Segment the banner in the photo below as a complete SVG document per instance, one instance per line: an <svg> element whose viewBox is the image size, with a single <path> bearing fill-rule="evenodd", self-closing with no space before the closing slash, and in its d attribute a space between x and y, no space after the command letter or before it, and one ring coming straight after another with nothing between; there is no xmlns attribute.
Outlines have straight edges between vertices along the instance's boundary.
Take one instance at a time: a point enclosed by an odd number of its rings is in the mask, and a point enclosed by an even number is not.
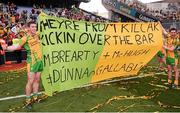
<svg viewBox="0 0 180 113"><path fill-rule="evenodd" d="M150 22L152 23L100 23L70 20L63 18L58 18L41 14L38 19L38 29L40 33L40 37L42 45L43 59L44 65L44 69L42 73L42 79L43 85L45 89L46 94L51 95L56 91L62 91L71 89L80 86L87 84L122 76L136 75L140 69L150 61L153 57L162 47L162 31L160 23Z"/></svg>

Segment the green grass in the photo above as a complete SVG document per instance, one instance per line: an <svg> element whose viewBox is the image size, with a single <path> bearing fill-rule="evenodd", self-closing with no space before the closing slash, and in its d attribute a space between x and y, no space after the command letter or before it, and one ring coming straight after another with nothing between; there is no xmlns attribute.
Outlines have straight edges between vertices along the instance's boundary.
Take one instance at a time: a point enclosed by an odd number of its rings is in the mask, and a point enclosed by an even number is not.
<svg viewBox="0 0 180 113"><path fill-rule="evenodd" d="M167 75L156 74L157 69L151 66L157 66L157 62L155 58L148 65L148 67L142 69L140 73L154 73L154 76L144 77L146 78L140 78L129 80L124 80L112 83L107 84L103 84L95 86L89 86L89 87L73 89L71 90L58 93L52 97L49 97L45 100L40 103L36 103L31 111L36 112L60 112L58 111L65 112L89 112L87 111L96 112L158 112L156 111L163 112L169 112L171 111L176 112L180 111L180 104L180 90L175 90L165 89L167 81ZM21 95L24 94L24 90L26 82L26 70L20 71L6 72L0 72L0 98L11 96ZM0 112L7 111L28 111L27 109L21 108L24 98L18 98L20 99L15 99L3 101L0 101ZM118 99L119 96L127 96L127 98ZM144 96L153 98L138 98ZM40 90L43 90L42 84L41 86ZM108 103L109 99L111 101Z"/></svg>
<svg viewBox="0 0 180 113"><path fill-rule="evenodd" d="M10 96L24 94L24 86L26 83L26 72L24 71L19 71L21 72L15 71L17 72L0 72L0 90L1 88L0 93L0 98Z"/></svg>

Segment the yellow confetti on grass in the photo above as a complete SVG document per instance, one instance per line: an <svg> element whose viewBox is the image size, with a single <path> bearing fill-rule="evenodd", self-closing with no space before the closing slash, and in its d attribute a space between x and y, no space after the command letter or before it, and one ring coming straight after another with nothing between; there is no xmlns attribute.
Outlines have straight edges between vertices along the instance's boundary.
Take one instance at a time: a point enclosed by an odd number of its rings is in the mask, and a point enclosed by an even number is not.
<svg viewBox="0 0 180 113"><path fill-rule="evenodd" d="M106 104L108 104L115 100L125 100L138 99L150 99L150 97L148 96L115 96L113 97L106 102Z"/></svg>
<svg viewBox="0 0 180 113"><path fill-rule="evenodd" d="M96 106L90 109L90 111L92 111L98 109L104 105L102 104L97 104Z"/></svg>
<svg viewBox="0 0 180 113"><path fill-rule="evenodd" d="M14 106L16 107L10 108L9 107L8 112L16 112L20 111L20 110L25 108L25 104L23 103L22 103L18 106ZM39 102L46 100L48 97L46 94L42 93L39 98L37 102L37 103L41 103Z"/></svg>
<svg viewBox="0 0 180 113"><path fill-rule="evenodd" d="M169 88L163 85L160 85L156 84L148 83L149 85L158 87L167 89Z"/></svg>
<svg viewBox="0 0 180 113"><path fill-rule="evenodd" d="M161 80L162 82L166 82L168 80L162 79Z"/></svg>
<svg viewBox="0 0 180 113"><path fill-rule="evenodd" d="M26 67L21 68L16 70L10 70L5 72L1 72L8 75L6 76L4 76L1 78L0 85L2 85L9 82L14 80L14 79L19 78L24 75L22 73L26 72Z"/></svg>
<svg viewBox="0 0 180 113"><path fill-rule="evenodd" d="M131 105L130 105L125 108L120 110L120 112L122 112L126 110L135 106L137 104L133 104Z"/></svg>
<svg viewBox="0 0 180 113"><path fill-rule="evenodd" d="M0 85L4 84L4 82L0 82Z"/></svg>
<svg viewBox="0 0 180 113"><path fill-rule="evenodd" d="M14 70L9 70L5 72L2 73L14 73L18 74L19 73L27 70L27 67L25 65L24 67Z"/></svg>
<svg viewBox="0 0 180 113"><path fill-rule="evenodd" d="M89 110L91 111L96 110L104 106L104 105L111 104L112 101L119 100L127 100L140 99L151 99L151 96L115 96L109 99L104 103L100 104L98 104L94 107ZM133 105L134 107L134 104ZM130 107L131 107L131 106L130 105ZM128 108L127 107L127 109L128 109ZM125 109L124 108L124 110L125 110Z"/></svg>
<svg viewBox="0 0 180 113"><path fill-rule="evenodd" d="M138 105L134 103L135 104L132 104L128 106L121 106L117 108L121 110L119 111L122 112L130 108L137 107L154 107L156 105Z"/></svg>
<svg viewBox="0 0 180 113"><path fill-rule="evenodd" d="M161 103L163 102L158 101L158 105L163 108L173 108L180 109L180 106L176 106L165 104Z"/></svg>
<svg viewBox="0 0 180 113"><path fill-rule="evenodd" d="M118 90L128 90L124 87L119 87Z"/></svg>
<svg viewBox="0 0 180 113"><path fill-rule="evenodd" d="M120 82L121 85L132 84L139 84L141 82L137 81L127 81L125 82Z"/></svg>

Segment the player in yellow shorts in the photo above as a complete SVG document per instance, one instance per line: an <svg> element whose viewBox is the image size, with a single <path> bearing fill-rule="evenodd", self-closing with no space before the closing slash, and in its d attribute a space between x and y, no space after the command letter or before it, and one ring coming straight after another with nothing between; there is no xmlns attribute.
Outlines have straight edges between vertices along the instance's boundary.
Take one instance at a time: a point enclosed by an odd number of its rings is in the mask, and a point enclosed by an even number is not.
<svg viewBox="0 0 180 113"><path fill-rule="evenodd" d="M168 82L170 87L175 89L176 88L178 87L178 81L179 73L177 65L178 65L178 52L176 48L177 48L179 44L179 40L177 35L177 31L176 28L171 28L169 31L169 35L164 29L164 34L167 36L165 44L163 47L166 49L166 62L168 70ZM172 84L172 71L173 69L175 73L175 77L174 84Z"/></svg>
<svg viewBox="0 0 180 113"><path fill-rule="evenodd" d="M26 86L26 105L28 108L32 108L32 104L31 104L33 99L35 100L39 99L37 98L38 96L39 84L41 73L43 69L42 55L41 50L41 44L39 39L39 35L37 33L37 27L36 23L32 22L29 22L28 25L28 31L25 36L23 36L20 40L18 46L17 44L15 45L9 46L8 45L7 50L12 51L16 50L22 47L24 47L26 49L27 53L27 76L28 80Z"/></svg>

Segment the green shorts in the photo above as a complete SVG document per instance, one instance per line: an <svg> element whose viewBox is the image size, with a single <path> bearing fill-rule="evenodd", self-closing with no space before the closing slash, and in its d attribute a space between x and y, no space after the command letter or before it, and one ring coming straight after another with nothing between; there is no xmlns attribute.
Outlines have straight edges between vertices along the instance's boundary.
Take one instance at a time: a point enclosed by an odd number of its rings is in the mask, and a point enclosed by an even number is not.
<svg viewBox="0 0 180 113"><path fill-rule="evenodd" d="M178 65L178 58L176 58L166 57L166 64L169 65L174 66Z"/></svg>
<svg viewBox="0 0 180 113"><path fill-rule="evenodd" d="M30 72L42 72L43 70L43 63L41 60L37 61L33 66L32 63L27 63L27 71Z"/></svg>
<svg viewBox="0 0 180 113"><path fill-rule="evenodd" d="M158 57L163 58L164 58L164 53L163 55L162 51L159 51L157 54Z"/></svg>

